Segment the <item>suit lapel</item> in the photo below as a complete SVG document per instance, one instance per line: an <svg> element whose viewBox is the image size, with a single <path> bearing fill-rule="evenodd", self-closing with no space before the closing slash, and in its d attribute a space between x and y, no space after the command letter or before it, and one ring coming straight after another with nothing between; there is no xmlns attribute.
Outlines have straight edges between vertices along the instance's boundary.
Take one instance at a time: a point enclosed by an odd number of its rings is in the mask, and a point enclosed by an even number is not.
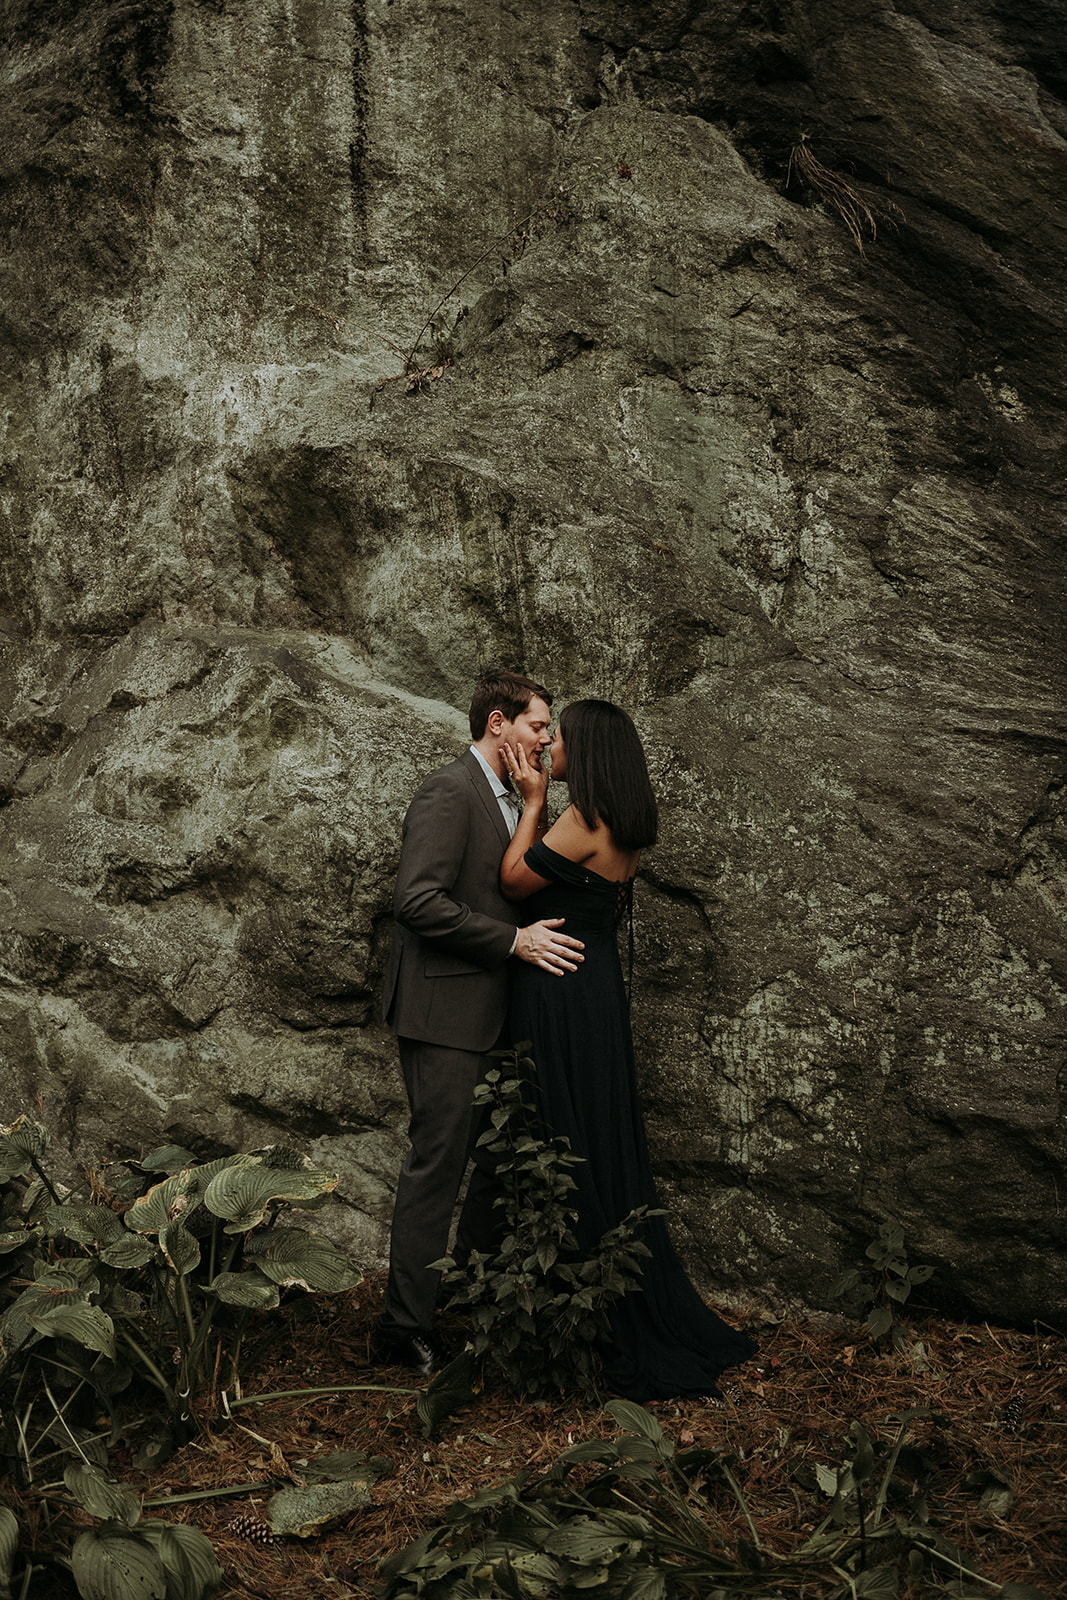
<svg viewBox="0 0 1067 1600"><path fill-rule="evenodd" d="M512 839L498 801L477 758L468 750L458 758L465 767L468 777L479 800L484 807L500 838L502 855L507 849Z"/></svg>

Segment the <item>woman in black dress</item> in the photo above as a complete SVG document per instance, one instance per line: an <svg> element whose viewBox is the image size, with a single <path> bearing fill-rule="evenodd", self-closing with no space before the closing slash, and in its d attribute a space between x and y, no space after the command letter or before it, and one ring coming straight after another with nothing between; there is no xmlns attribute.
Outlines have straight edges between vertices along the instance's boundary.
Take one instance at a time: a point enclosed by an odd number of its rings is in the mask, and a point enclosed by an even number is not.
<svg viewBox="0 0 1067 1600"><path fill-rule="evenodd" d="M530 765L523 750L504 745L505 764L527 804L500 872L505 896L524 901L525 921L562 916L568 933L584 941L584 961L576 972L559 975L522 963L512 977L510 1024L512 1038L530 1041L542 1114L550 1133L566 1136L583 1163L573 1169L579 1247L586 1249L637 1205L658 1206L636 1080L629 1012L616 937L617 925L630 908L633 880L641 850L656 838L657 811L639 735L627 714L607 701L576 701L562 712L550 753L552 779L567 781L571 802L551 829L547 825L547 773ZM626 1294L612 1309L612 1345L605 1352L605 1381L617 1393L636 1400L717 1394L716 1379L723 1370L751 1358L757 1346L711 1311L694 1290L660 1217L648 1220L640 1235L652 1254L644 1260L641 1293Z"/></svg>

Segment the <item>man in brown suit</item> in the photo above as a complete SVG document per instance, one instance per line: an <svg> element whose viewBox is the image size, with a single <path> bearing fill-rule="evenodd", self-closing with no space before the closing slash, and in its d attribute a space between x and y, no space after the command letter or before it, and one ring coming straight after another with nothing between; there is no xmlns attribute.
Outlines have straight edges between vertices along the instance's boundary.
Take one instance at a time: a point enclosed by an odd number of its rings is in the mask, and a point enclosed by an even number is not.
<svg viewBox="0 0 1067 1600"><path fill-rule="evenodd" d="M410 1365L429 1376L443 1360L431 1326L441 1275L428 1266L446 1254L453 1210L470 1157L476 1161L459 1227L457 1250L487 1249L493 1243L492 1175L478 1164L473 1113L473 1092L486 1067L486 1054L501 1042L507 1010L507 968L510 955L563 975L582 960L580 942L560 932L562 918L516 929L517 907L500 892L499 869L517 820L518 799L508 787L501 752L504 744L522 745L530 762L538 765L550 742L550 693L523 675L500 671L488 674L476 685L470 710L471 748L423 783L406 813L393 909L396 927L385 977L383 1015L396 1034L410 1108L410 1149L400 1169L393 1219L385 1310L375 1326L374 1343L382 1360Z"/></svg>

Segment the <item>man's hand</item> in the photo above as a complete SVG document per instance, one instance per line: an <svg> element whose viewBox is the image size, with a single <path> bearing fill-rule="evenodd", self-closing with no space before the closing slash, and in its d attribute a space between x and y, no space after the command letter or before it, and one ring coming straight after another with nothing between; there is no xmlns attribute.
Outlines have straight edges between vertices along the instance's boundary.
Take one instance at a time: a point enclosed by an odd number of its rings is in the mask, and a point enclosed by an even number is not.
<svg viewBox="0 0 1067 1600"><path fill-rule="evenodd" d="M556 931L563 925L564 918L542 920L519 930L514 952L517 957L561 977L566 972L573 972L585 958L581 953L584 947L580 941Z"/></svg>

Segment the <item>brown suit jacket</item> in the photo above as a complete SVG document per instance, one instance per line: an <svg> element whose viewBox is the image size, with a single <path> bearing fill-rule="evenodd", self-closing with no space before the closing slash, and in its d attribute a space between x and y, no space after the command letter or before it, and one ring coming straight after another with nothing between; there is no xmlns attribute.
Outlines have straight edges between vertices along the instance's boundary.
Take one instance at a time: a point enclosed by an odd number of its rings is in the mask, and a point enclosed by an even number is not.
<svg viewBox="0 0 1067 1600"><path fill-rule="evenodd" d="M488 1051L497 1041L505 1021L507 1002L507 963L517 924L517 908L500 893L499 868L510 839L500 807L475 756L468 750L453 763L431 775L417 792L406 814L393 909L396 926L385 975L382 1015L396 1034L413 1039L473 1051Z"/></svg>

